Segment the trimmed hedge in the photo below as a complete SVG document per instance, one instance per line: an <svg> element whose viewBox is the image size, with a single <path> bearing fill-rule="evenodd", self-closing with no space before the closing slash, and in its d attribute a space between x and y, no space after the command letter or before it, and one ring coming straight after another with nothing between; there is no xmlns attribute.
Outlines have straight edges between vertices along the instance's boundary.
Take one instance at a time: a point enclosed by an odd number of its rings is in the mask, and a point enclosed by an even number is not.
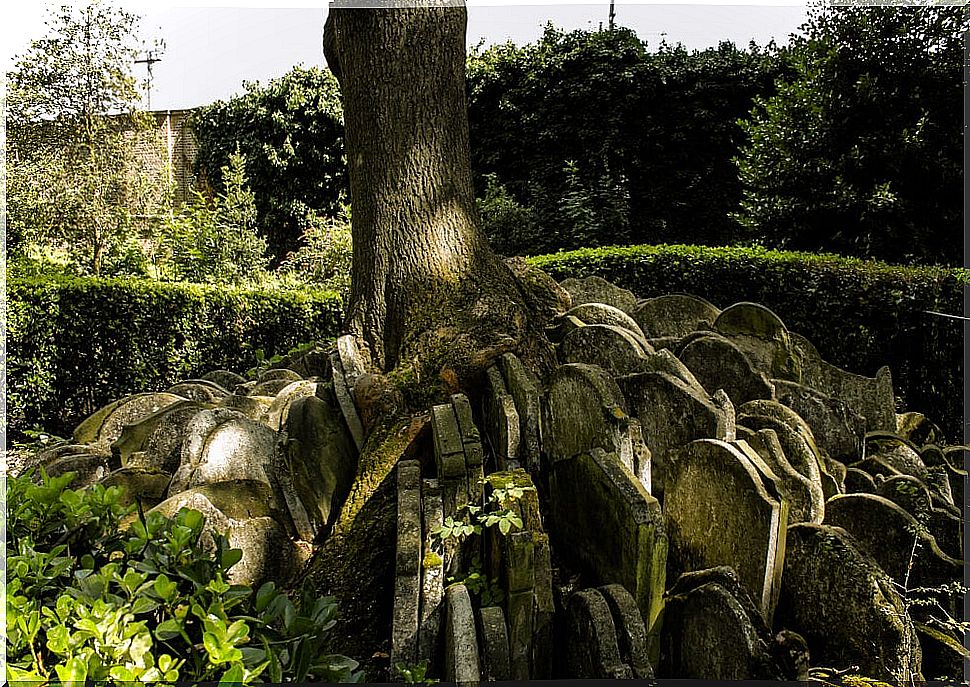
<svg viewBox="0 0 970 687"><path fill-rule="evenodd" d="M681 291L703 297L722 309L738 301L755 301L774 310L791 330L807 337L826 360L858 374L872 376L881 365L890 366L897 395L902 397L905 409L921 411L940 425L949 442L963 442L963 321L934 315L927 311L963 316L964 292L970 282L970 270L943 268L909 268L830 255L772 251L756 248L663 245L589 249L532 258L530 262L560 281L568 277L598 275L645 298Z"/></svg>
<svg viewBox="0 0 970 687"><path fill-rule="evenodd" d="M256 349L264 350L267 356L286 352L300 343L337 335L342 319L340 297L330 292L308 290L288 292L222 288L182 283L175 284L141 280L48 277L10 280L7 285L7 322L8 436L15 439L35 425L64 437L88 414L115 399L136 391L160 391L183 379L195 377L218 367L242 372L256 365Z"/></svg>

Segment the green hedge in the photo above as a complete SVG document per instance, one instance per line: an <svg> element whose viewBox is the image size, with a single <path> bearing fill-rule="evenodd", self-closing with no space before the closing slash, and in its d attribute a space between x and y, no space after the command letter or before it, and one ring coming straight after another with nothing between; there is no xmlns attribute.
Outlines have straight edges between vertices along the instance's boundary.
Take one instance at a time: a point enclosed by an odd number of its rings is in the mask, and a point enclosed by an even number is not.
<svg viewBox="0 0 970 687"><path fill-rule="evenodd" d="M83 418L106 403L132 392L162 390L174 383L220 367L242 372L256 364L256 349L283 354L300 343L337 335L342 317L339 297L329 292L309 291L289 292L236 289L136 280L49 277L11 280L7 284L7 414L9 438L16 439L35 425L64 436Z"/></svg>
<svg viewBox="0 0 970 687"><path fill-rule="evenodd" d="M590 249L533 258L531 262L559 280L596 274L645 298L680 291L701 296L722 308L743 300L761 303L775 311L790 329L809 338L825 359L855 373L872 376L881 365L890 365L897 394L903 398L906 410L919 410L938 423L951 443L963 441L963 321L927 313L931 311L963 316L964 292L970 281L970 271L945 268L910 268L827 255L772 251L756 248L715 248L695 246L665 245Z"/></svg>

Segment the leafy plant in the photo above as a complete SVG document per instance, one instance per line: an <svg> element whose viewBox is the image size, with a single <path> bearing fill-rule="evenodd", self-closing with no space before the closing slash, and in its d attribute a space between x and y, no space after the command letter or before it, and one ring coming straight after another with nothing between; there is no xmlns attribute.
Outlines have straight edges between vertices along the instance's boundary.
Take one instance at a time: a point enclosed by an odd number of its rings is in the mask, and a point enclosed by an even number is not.
<svg viewBox="0 0 970 687"><path fill-rule="evenodd" d="M126 532L120 524L135 515L134 507L123 507L121 489L96 486L79 492L68 488L73 473L51 478L41 472L39 485L32 482L30 474L7 480L8 518L8 578L6 590L7 681L51 682L159 682L219 680L221 684L250 684L262 676L272 682L360 681L356 661L324 651L325 637L336 621L336 603L332 597L316 598L304 592L295 602L268 581L257 590L229 582L229 570L241 559L241 550L231 549L225 536L206 532L203 514L184 508L172 519L155 512L139 513Z"/></svg>
<svg viewBox="0 0 970 687"><path fill-rule="evenodd" d="M432 685L437 683L437 680L427 676L428 664L428 660L424 660L415 665L410 665L403 663L399 663L394 666L396 672L406 684L417 684Z"/></svg>

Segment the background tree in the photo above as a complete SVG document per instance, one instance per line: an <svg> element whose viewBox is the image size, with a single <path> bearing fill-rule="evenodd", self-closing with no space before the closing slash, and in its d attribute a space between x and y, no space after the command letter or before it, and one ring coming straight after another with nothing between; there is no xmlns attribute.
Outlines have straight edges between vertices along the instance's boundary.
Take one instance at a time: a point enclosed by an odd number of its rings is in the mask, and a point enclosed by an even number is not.
<svg viewBox="0 0 970 687"><path fill-rule="evenodd" d="M92 274L100 274L107 258L122 251L137 229L136 216L150 214L165 194L161 180L145 172L135 154L135 146L146 140L151 145L151 119L135 111L140 95L131 72L138 47L136 16L94 1L82 7L64 6L50 14L47 37L32 42L27 52L17 60L14 70L8 74L8 123L7 152L10 183L10 225L22 248L28 239L64 244Z"/></svg>
<svg viewBox="0 0 970 687"><path fill-rule="evenodd" d="M197 171L202 180L212 185L216 193L224 190L220 170L228 164L229 156L238 149L245 156L249 181L256 200L256 222L277 261L298 247L300 237L318 216L333 217L338 215L347 190L346 163L344 154L342 110L334 77L327 69L296 67L285 75L266 84L246 83L243 94L199 108L193 113L192 124L199 146L196 161Z"/></svg>
<svg viewBox="0 0 970 687"><path fill-rule="evenodd" d="M751 237L769 245L797 249L831 251L891 261L960 264L963 254L954 247L962 245L962 156L963 36L968 27L966 9L961 7L815 7L790 50L798 78L780 86L777 96L759 99L749 122L744 125L749 138L737 163L745 194L737 218Z"/></svg>

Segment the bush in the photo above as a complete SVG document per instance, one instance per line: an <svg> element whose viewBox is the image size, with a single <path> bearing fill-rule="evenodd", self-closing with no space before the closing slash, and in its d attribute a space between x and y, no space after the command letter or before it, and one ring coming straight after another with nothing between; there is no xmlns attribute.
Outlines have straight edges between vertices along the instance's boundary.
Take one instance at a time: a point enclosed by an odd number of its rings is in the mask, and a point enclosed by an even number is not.
<svg viewBox="0 0 970 687"><path fill-rule="evenodd" d="M338 292L345 298L349 295L352 261L352 235L348 207L343 206L335 218L322 217L310 210L307 215L299 249L288 254L277 270L277 274L299 285L309 285Z"/></svg>
<svg viewBox="0 0 970 687"><path fill-rule="evenodd" d="M881 365L890 365L894 386L908 409L919 410L938 422L951 441L963 439L963 322L931 313L962 315L964 290L970 282L970 271L945 268L911 268L826 255L771 251L760 248L717 248L675 245L590 249L532 258L532 263L557 279L597 275L634 292L641 299L674 292L685 292L704 297L722 309L738 301L760 302L778 313L790 329L809 338L825 359L854 373L872 376Z"/></svg>
<svg viewBox="0 0 970 687"><path fill-rule="evenodd" d="M37 277L9 280L7 286L7 314L8 430L16 438L36 424L56 434L67 434L83 418L106 403L133 392L163 389L182 379L196 377L218 367L242 372L257 363L256 350L283 354L298 344L336 336L342 319L339 295L321 290L275 291L113 279Z"/></svg>
<svg viewBox="0 0 970 687"><path fill-rule="evenodd" d="M6 610L7 682L124 683L217 680L233 684L249 684L261 676L270 682L359 681L356 662L343 656L325 654L322 644L335 622L336 604L332 597L313 598L306 595L295 604L268 581L257 592L247 585L229 584L229 569L242 558L240 549L231 549L225 536L203 534L204 518L198 511L183 509L171 520L159 513L140 514L126 530L121 522L134 517L135 506L123 507L121 488L97 485L79 492L67 488L74 473L50 479L42 473L40 484L33 483L30 474L7 480L8 517Z"/></svg>

